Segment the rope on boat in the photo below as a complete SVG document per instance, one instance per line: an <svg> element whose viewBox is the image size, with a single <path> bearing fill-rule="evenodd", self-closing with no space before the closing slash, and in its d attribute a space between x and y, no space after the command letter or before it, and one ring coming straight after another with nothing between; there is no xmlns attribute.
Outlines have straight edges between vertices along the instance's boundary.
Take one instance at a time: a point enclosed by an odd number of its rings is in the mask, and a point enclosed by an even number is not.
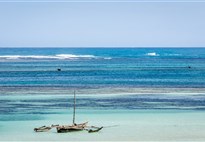
<svg viewBox="0 0 205 142"><path fill-rule="evenodd" d="M103 128L107 128L121 126L119 125L112 125L108 126L103 126Z"/></svg>
<svg viewBox="0 0 205 142"><path fill-rule="evenodd" d="M118 125L111 125L109 126L103 126L103 128L107 128L120 126ZM86 126L86 128L99 128L101 127L91 126Z"/></svg>

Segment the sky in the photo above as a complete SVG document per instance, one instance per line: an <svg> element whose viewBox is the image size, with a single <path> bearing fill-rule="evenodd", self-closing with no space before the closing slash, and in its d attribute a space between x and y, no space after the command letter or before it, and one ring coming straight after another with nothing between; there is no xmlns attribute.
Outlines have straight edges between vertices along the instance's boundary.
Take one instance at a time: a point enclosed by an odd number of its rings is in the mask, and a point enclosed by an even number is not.
<svg viewBox="0 0 205 142"><path fill-rule="evenodd" d="M205 47L205 0L197 1L186 0L182 1L170 1L166 0L162 1L136 1L125 1L121 0L107 1L94 0L90 1L83 0L79 1L58 1L52 0L43 2L34 0L20 1L16 0L10 1L6 1L0 0L0 47Z"/></svg>

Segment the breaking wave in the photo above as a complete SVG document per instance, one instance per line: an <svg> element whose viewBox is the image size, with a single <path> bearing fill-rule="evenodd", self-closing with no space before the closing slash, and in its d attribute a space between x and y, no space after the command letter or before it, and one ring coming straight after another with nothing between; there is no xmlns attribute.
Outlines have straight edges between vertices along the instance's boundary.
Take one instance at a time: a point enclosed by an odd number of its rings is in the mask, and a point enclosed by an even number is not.
<svg viewBox="0 0 205 142"><path fill-rule="evenodd" d="M148 56L158 56L160 55L155 52L151 52L146 54Z"/></svg>
<svg viewBox="0 0 205 142"><path fill-rule="evenodd" d="M92 59L101 58L93 55L82 55L66 54L57 54L55 55L4 55L0 56L0 59L14 60L17 59L54 59L58 60L59 58L59 60L70 59L81 59L79 58L88 59Z"/></svg>

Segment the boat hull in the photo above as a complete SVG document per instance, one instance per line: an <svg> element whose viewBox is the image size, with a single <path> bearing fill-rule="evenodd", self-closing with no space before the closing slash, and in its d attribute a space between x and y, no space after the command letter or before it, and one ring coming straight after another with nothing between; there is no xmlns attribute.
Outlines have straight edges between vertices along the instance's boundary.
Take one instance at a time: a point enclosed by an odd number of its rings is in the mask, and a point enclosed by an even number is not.
<svg viewBox="0 0 205 142"><path fill-rule="evenodd" d="M65 133L78 131L82 131L83 129L82 127L82 129L68 128L59 128L58 130L57 128L57 133Z"/></svg>
<svg viewBox="0 0 205 142"><path fill-rule="evenodd" d="M87 125L88 122L84 122L86 123L79 124L69 125L71 126L67 125L57 126L56 129L57 129L57 133L64 133L71 132L80 131L84 130L84 129Z"/></svg>

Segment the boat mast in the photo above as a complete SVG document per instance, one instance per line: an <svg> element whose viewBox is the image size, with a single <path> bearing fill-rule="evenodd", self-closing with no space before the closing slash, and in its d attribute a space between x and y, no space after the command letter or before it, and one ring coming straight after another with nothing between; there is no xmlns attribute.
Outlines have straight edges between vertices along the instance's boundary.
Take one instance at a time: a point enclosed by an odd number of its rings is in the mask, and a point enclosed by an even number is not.
<svg viewBox="0 0 205 142"><path fill-rule="evenodd" d="M73 124L75 124L75 110L76 104L76 100L75 89L74 92L74 98L73 102L74 100L73 109Z"/></svg>

